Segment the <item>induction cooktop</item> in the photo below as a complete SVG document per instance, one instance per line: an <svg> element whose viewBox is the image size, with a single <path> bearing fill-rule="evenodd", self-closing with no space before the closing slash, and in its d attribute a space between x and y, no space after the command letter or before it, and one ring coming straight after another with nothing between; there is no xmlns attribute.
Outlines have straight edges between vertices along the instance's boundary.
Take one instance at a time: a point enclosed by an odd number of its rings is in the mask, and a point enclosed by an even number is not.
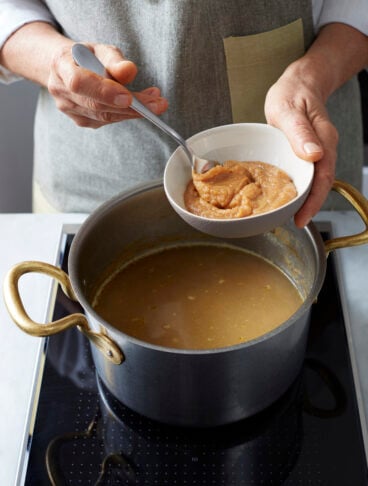
<svg viewBox="0 0 368 486"><path fill-rule="evenodd" d="M351 356L349 349L338 279L338 260L330 254L325 282L312 311L308 344L304 364L298 377L289 389L276 403L255 416L230 425L208 429L194 429L164 425L138 415L112 396L96 374L88 341L78 330L72 329L46 339L43 364L40 368L38 393L35 394L30 428L19 470L19 484L34 485L117 485L260 486L284 485L289 486L359 486L368 485L367 455L363 444L366 431L362 430ZM77 304L68 300L58 289L50 305L52 320L82 309ZM67 226L61 242L60 266L66 270L68 254L74 234ZM328 236L331 229L329 223L318 223L323 238Z"/></svg>

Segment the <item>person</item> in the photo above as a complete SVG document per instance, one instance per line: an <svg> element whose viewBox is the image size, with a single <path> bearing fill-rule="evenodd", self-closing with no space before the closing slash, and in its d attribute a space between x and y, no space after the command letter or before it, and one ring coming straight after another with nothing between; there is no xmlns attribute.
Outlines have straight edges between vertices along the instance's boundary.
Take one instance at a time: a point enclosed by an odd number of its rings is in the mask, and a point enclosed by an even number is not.
<svg viewBox="0 0 368 486"><path fill-rule="evenodd" d="M295 217L296 224L302 228L323 207L327 207L331 186L336 176L359 187L363 157L362 123L359 87L355 75L368 64L368 0L293 0L271 1L207 0L123 1L75 2L71 0L0 0L0 76L4 82L23 77L41 85L35 122L34 177L34 210L90 212L107 199L133 185L162 176L165 163L176 147L171 140L129 108L133 94L186 138L205 129L234 122L267 122L283 130L297 155L316 164L314 181L309 197ZM71 54L71 47L76 41L85 43L100 59L112 79L100 77L76 65Z"/></svg>

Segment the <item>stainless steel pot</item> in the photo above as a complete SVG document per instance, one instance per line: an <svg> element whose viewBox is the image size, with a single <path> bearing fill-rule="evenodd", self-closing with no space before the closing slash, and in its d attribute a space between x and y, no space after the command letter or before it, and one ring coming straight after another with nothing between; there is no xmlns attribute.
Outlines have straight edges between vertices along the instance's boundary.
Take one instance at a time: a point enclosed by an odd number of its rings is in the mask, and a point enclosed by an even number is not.
<svg viewBox="0 0 368 486"><path fill-rule="evenodd" d="M292 222L271 232L244 239L223 240L201 233L184 223L167 202L161 181L142 185L107 202L89 216L73 240L69 258L69 277L57 267L41 262L23 262L10 269L4 283L5 301L10 314L17 325L27 333L38 336L47 336L76 325L91 340L93 358L98 373L104 383L115 397L133 410L152 419L171 424L202 427L226 424L248 417L266 408L285 392L298 374L304 358L311 307L323 283L326 269L326 254L337 248L362 244L368 242L368 203L360 193L346 183L335 181L334 189L346 197L358 211L366 226L366 230L357 235L330 240L324 243L312 222L304 229L297 229ZM107 274L116 261L130 258L151 248L189 241L227 242L256 253L270 260L289 276L304 297L304 302L295 314L275 330L250 342L219 349L203 350L180 350L153 345L128 336L100 318L93 309L90 303L101 274ZM80 302L87 314L73 314L57 321L44 324L33 322L25 312L18 290L18 279L27 272L43 272L57 279L69 297Z"/></svg>

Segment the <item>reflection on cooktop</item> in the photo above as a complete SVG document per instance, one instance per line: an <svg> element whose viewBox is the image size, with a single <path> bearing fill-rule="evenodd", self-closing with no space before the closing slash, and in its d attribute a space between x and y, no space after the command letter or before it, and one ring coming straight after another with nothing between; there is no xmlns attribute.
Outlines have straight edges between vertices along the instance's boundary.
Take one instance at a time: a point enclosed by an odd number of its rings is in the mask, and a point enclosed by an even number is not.
<svg viewBox="0 0 368 486"><path fill-rule="evenodd" d="M294 466L301 449L302 433L302 392L299 378L284 397L266 411L255 417L230 426L202 430L166 426L140 416L128 409L112 396L104 385L97 378L100 400L92 419L87 428L81 433L60 435L51 441L48 447L46 456L50 476L56 484L67 484L66 471L61 465L65 456L75 451L75 455L94 455L98 451L100 459L97 485L109 481L113 484L218 484L224 485L253 484L276 484L271 482L277 477L279 485L286 479ZM262 463L268 467L258 467Z"/></svg>
<svg viewBox="0 0 368 486"><path fill-rule="evenodd" d="M266 410L253 417L232 425L208 429L188 429L160 424L136 414L114 398L96 374L88 342L75 328L49 338L35 426L27 468L25 484L30 485L125 485L252 486L256 485L317 486L321 485L346 486L367 485L367 469L344 324L336 281L333 260L330 256L324 286L312 311L311 326L306 358L301 373L285 395ZM75 306L58 291L54 318L76 311Z"/></svg>

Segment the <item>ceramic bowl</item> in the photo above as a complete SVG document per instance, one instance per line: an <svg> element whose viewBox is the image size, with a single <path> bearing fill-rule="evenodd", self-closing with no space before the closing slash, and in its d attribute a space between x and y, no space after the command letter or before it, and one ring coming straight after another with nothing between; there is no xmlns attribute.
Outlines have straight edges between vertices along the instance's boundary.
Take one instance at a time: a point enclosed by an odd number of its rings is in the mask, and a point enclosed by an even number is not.
<svg viewBox="0 0 368 486"><path fill-rule="evenodd" d="M285 171L291 178L296 186L297 196L290 202L274 210L261 214L242 218L222 219L210 219L193 214L186 209L184 203L184 194L186 187L192 176L191 166L182 148L177 148L168 161L164 173L164 186L167 197L174 210L189 224L200 231L215 236L227 238L245 237L259 234L272 230L278 226L282 225L295 215L304 202L310 190L314 172L314 164L303 160L295 155L285 135L278 129L266 124L246 123L215 127L197 134L187 140L188 144L198 156L223 162L227 160L248 161L259 161L272 164Z"/></svg>

